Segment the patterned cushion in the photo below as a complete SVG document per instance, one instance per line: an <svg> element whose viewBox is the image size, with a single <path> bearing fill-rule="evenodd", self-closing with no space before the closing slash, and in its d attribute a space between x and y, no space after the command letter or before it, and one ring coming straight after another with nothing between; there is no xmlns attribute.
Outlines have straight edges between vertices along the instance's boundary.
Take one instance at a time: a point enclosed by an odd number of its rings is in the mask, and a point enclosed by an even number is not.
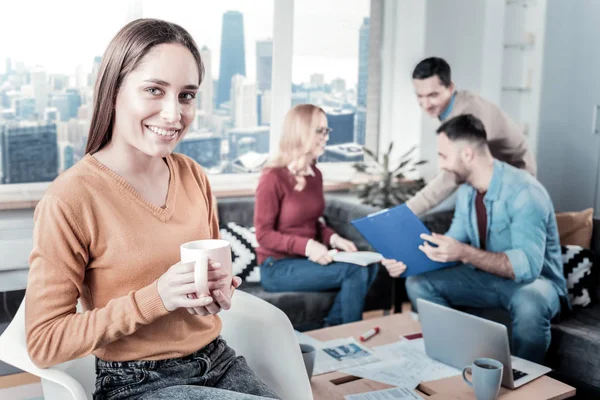
<svg viewBox="0 0 600 400"><path fill-rule="evenodd" d="M230 242L232 251L232 264L233 274L239 276L243 281L252 282L260 282L260 270L254 248L258 246L256 239L254 226L250 228L241 226L233 222L230 222L225 225L220 227L221 238Z"/></svg>
<svg viewBox="0 0 600 400"><path fill-rule="evenodd" d="M595 254L590 250L579 246L569 245L561 247L564 275L567 281L567 287L570 300L573 306L587 307L595 301L594 296L596 284L596 269L594 266Z"/></svg>

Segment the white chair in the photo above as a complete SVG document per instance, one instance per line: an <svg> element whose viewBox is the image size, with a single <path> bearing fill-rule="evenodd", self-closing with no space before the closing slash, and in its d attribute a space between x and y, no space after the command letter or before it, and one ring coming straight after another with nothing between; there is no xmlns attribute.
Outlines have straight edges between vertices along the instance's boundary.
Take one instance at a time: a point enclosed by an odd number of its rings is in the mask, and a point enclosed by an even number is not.
<svg viewBox="0 0 600 400"><path fill-rule="evenodd" d="M245 357L249 365L282 400L313 400L311 388L295 334L288 318L283 312L265 301L237 289L232 299L232 309L220 313L223 323L222 336L237 353ZM24 300L13 320L0 338L0 360L41 378L45 400L79 400L92 399L95 381L94 359L91 355L46 369L40 369L33 364L26 349L24 318Z"/></svg>

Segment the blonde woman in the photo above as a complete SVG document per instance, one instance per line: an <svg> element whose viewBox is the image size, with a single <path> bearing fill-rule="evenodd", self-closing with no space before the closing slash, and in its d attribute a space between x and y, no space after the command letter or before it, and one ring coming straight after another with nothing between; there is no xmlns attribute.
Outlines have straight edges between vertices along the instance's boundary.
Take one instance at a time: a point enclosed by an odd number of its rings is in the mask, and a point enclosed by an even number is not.
<svg viewBox="0 0 600 400"><path fill-rule="evenodd" d="M257 250L258 261L261 265L261 281L265 290L273 292L290 291L320 291L340 289L326 321L327 326L356 321L361 319L366 294L377 273L377 265L363 267L353 264L334 262L328 252L330 246L345 251L352 252L357 250L355 244L337 234L320 220L325 207L322 174L316 166L317 158L322 155L331 130L328 126L325 112L319 107L306 103L292 108L285 117L279 148L279 153L263 172L256 193L254 221L259 246Z"/></svg>

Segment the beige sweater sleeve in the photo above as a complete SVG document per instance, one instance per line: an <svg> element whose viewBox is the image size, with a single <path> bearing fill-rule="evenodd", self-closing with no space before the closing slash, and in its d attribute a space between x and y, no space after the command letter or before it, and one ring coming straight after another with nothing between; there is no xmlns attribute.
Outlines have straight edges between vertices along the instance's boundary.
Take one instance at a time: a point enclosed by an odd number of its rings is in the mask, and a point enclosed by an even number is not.
<svg viewBox="0 0 600 400"><path fill-rule="evenodd" d="M419 217L436 206L451 195L458 187L456 180L456 176L452 173L442 169L439 174L414 196L406 202L407 206Z"/></svg>
<svg viewBox="0 0 600 400"><path fill-rule="evenodd" d="M46 195L35 210L34 247L30 257L30 269L26 294L26 304L25 315L27 348L33 362L38 366L44 368L87 355L97 349L122 337L133 333L141 327L168 313L158 294L156 282L132 292L123 297L111 300L106 306L79 313L75 313L78 299L86 288L85 283L86 267L89 261L88 246L89 240L80 228L74 215L63 202L57 199Z"/></svg>

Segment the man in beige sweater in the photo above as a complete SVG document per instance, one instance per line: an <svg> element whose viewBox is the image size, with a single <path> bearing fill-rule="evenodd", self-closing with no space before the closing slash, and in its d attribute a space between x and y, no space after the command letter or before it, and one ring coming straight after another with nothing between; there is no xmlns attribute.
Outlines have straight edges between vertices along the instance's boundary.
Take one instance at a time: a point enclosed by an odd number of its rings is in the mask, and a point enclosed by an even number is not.
<svg viewBox="0 0 600 400"><path fill-rule="evenodd" d="M451 69L446 61L437 57L432 57L423 60L417 64L413 72L413 82L418 100L422 109L432 117L443 121L462 114L472 114L483 122L487 134L488 146L494 158L529 172L535 176L537 167L535 159L530 151L523 131L510 117L494 104L469 91L458 91L451 79ZM407 202L407 206L417 215L422 215L450 196L462 182L451 172L442 171L412 198Z"/></svg>

